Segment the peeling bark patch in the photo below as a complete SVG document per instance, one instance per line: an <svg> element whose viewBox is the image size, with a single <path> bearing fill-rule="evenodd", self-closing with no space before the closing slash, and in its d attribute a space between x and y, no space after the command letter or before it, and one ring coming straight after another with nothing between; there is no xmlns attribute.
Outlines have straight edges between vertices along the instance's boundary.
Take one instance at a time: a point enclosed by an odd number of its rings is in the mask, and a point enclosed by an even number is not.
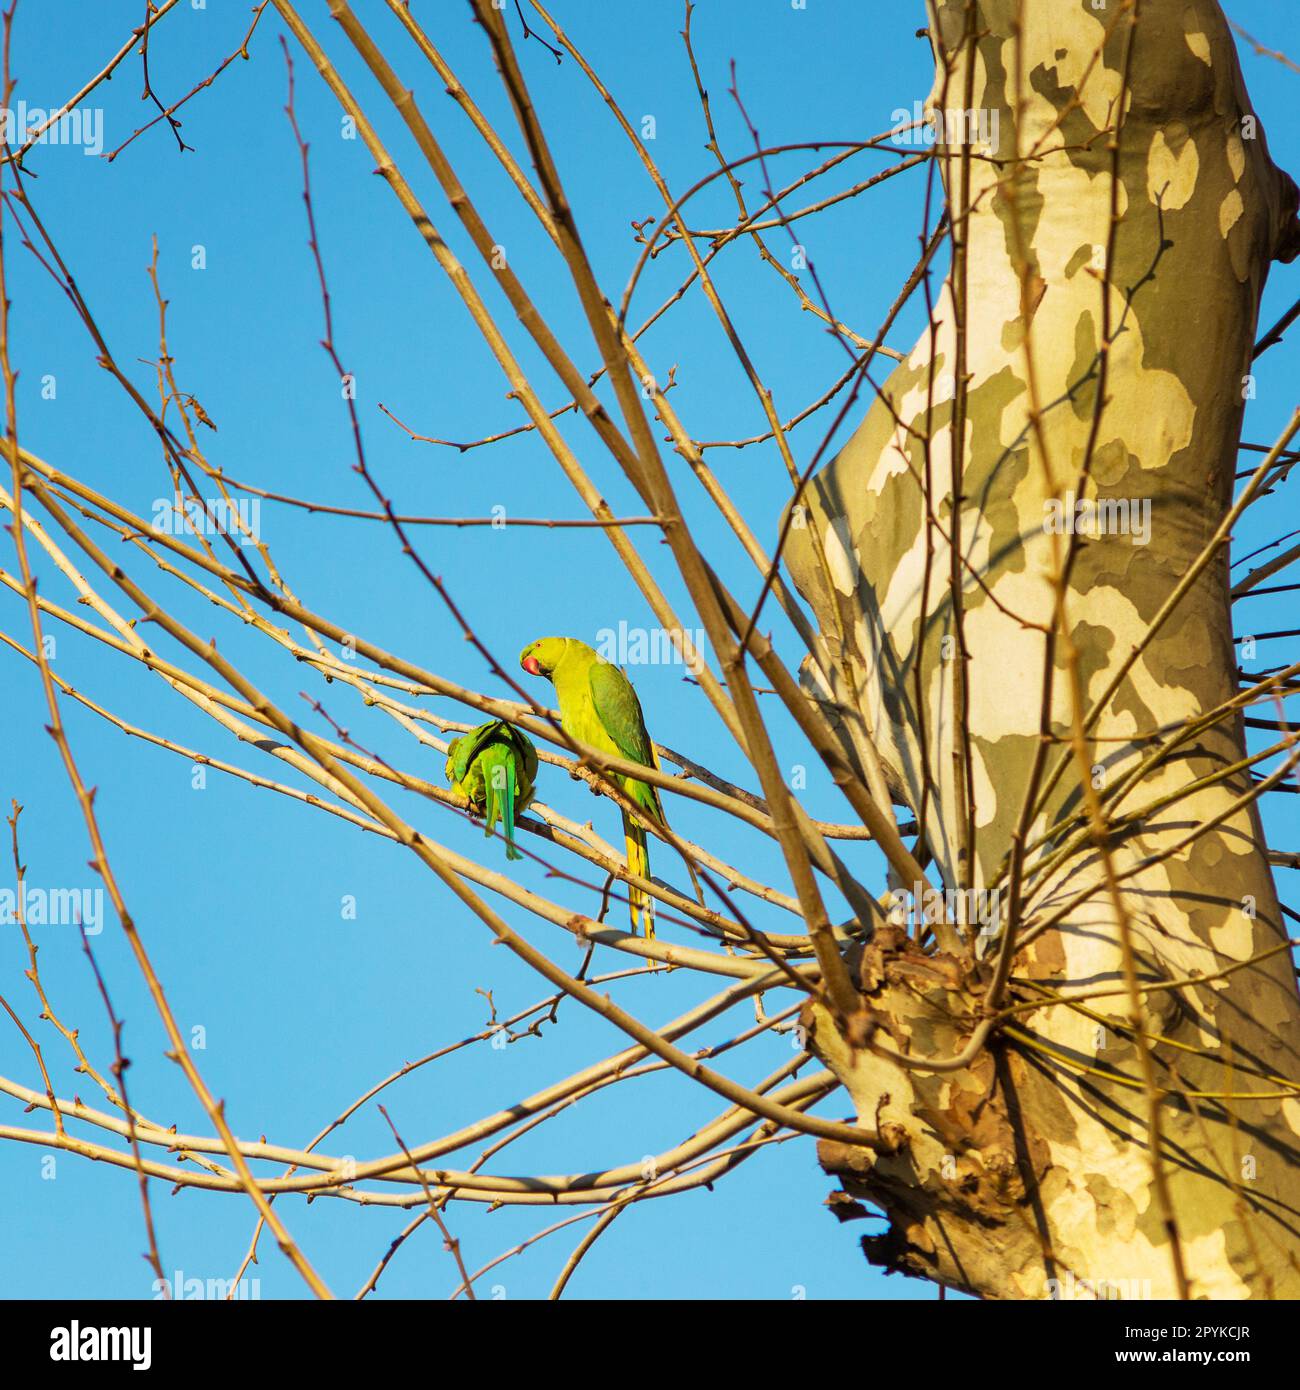
<svg viewBox="0 0 1300 1390"><path fill-rule="evenodd" d="M856 591L860 570L846 519L841 517L833 520L824 530L824 548L832 580L841 594L850 595Z"/></svg>
<svg viewBox="0 0 1300 1390"><path fill-rule="evenodd" d="M1156 130L1149 149L1147 167L1147 190L1150 201L1161 206L1167 211L1175 211L1186 206L1194 194L1199 170L1199 157L1196 144L1187 138L1186 127L1176 126L1170 129L1171 140L1165 130ZM1176 130L1182 139L1173 134Z"/></svg>
<svg viewBox="0 0 1300 1390"><path fill-rule="evenodd" d="M1235 227L1244 214L1244 204L1240 192L1234 187L1226 195L1219 207L1219 220L1220 234L1226 238L1231 230Z"/></svg>
<svg viewBox="0 0 1300 1390"><path fill-rule="evenodd" d="M1235 131L1230 131L1227 140L1226 150L1229 166L1234 182L1240 182L1246 168L1246 156L1242 141Z"/></svg>
<svg viewBox="0 0 1300 1390"><path fill-rule="evenodd" d="M1212 67L1211 49L1208 37L1203 32L1195 31L1186 33L1184 37L1188 47L1193 54L1208 67Z"/></svg>
<svg viewBox="0 0 1300 1390"><path fill-rule="evenodd" d="M1115 1187L1103 1174L1095 1173L1087 1176L1086 1185L1096 1204L1098 1213L1097 1226L1099 1233L1109 1236L1114 1233L1125 1234L1132 1231L1136 1214L1132 1201L1122 1189Z"/></svg>

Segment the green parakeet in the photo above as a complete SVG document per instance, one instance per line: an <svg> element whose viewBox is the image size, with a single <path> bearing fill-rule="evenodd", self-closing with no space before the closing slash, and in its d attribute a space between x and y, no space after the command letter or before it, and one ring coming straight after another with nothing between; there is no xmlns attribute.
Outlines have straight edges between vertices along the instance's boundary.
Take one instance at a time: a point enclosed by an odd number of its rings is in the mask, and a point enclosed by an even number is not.
<svg viewBox="0 0 1300 1390"><path fill-rule="evenodd" d="M506 721L492 720L452 741L448 749L445 772L452 789L464 794L475 812L484 817L486 835L492 835L498 820L504 821L507 859L517 860L523 857L515 847L514 830L516 817L531 802L538 766L537 751L529 738Z"/></svg>
<svg viewBox="0 0 1300 1390"><path fill-rule="evenodd" d="M520 665L528 673L545 677L554 684L564 730L574 738L601 750L653 768L659 766L633 686L621 670L598 655L592 648L573 638L549 637L532 641L520 654ZM623 819L628 870L641 878L648 877L647 837L644 827L624 812ZM653 820L666 824L657 788L631 777L616 778L624 793ZM642 889L628 885L633 931L644 925L646 937L654 938L653 901Z"/></svg>

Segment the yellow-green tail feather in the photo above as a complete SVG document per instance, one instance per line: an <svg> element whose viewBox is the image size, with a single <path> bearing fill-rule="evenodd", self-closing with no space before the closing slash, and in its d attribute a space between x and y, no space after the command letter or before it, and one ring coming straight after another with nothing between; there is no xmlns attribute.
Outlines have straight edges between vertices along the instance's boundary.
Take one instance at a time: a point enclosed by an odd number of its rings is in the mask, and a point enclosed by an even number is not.
<svg viewBox="0 0 1300 1390"><path fill-rule="evenodd" d="M644 828L634 822L628 815L624 814L623 821L625 836L627 866L630 873L644 879L649 877L647 838ZM655 938L653 901L645 891L629 883L628 888L631 920L634 933L644 928L644 935L649 939Z"/></svg>

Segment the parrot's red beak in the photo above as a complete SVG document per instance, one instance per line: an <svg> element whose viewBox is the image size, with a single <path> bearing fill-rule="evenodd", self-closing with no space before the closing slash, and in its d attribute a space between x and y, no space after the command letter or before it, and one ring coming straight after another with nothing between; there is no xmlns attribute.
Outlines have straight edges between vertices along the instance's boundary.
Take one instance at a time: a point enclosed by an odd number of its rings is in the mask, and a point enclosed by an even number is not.
<svg viewBox="0 0 1300 1390"><path fill-rule="evenodd" d="M521 664L524 670L528 673L535 676L541 675L541 670L539 662L535 656L530 655L524 658Z"/></svg>

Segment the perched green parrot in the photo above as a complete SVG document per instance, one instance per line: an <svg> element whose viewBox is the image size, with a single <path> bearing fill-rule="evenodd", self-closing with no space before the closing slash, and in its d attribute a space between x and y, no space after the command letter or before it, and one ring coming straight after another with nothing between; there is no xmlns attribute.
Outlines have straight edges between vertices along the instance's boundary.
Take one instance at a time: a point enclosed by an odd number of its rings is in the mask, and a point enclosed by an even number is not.
<svg viewBox="0 0 1300 1390"><path fill-rule="evenodd" d="M598 655L592 648L574 638L548 637L535 640L522 650L519 663L527 673L547 678L554 684L564 730L577 740L652 768L659 766L633 686L621 670ZM648 877L647 836L644 828L624 811L623 820L628 871L640 877ZM659 824L667 824L657 788L631 777L617 777L617 781L628 798ZM653 901L643 890L629 884L629 899L634 932L644 923L645 936L654 938Z"/></svg>
<svg viewBox="0 0 1300 1390"><path fill-rule="evenodd" d="M530 739L506 721L492 720L457 738L449 745L445 773L452 789L465 795L474 811L484 817L486 835L492 835L499 819L504 822L508 861L523 858L515 846L514 831L516 816L524 810L532 799L538 766L536 750Z"/></svg>

